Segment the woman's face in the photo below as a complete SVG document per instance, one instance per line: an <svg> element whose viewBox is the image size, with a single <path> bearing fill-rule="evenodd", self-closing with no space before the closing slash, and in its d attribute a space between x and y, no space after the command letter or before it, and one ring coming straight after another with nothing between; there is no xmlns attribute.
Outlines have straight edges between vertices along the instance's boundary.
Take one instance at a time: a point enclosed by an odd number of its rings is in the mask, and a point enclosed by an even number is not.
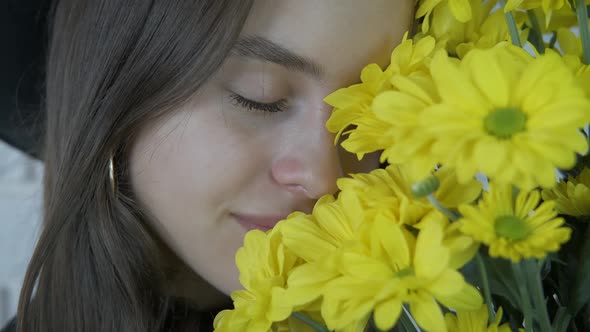
<svg viewBox="0 0 590 332"><path fill-rule="evenodd" d="M361 69L369 63L387 64L391 50L397 45L410 25L414 0L257 0L233 52L220 69L187 105L144 130L134 144L130 158L132 186L140 201L156 219L152 222L162 238L183 261L212 285L227 294L240 287L234 257L246 231L253 228L268 229L295 209L309 213L319 196L336 192L335 180L339 177L351 173L370 170L377 166L377 156L370 156L361 162L334 146L334 137L324 127L332 109L322 99L333 91L358 82Z"/></svg>

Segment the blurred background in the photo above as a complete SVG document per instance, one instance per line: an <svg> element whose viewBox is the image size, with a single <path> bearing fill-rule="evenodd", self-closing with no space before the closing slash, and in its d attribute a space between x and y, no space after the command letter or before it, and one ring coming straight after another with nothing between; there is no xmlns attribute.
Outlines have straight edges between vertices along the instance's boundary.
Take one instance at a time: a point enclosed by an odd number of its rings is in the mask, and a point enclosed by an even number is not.
<svg viewBox="0 0 590 332"><path fill-rule="evenodd" d="M41 162L33 159L0 140L0 328L15 314L20 289L28 261L31 255L40 224L41 188L43 166Z"/></svg>
<svg viewBox="0 0 590 332"><path fill-rule="evenodd" d="M2 48L0 55L0 329L15 315L18 298L27 265L40 230L40 220L43 166L41 161L33 158L40 146L42 122L44 115L41 111L44 71L44 63L47 35L47 13L52 0L0 0L0 44Z"/></svg>

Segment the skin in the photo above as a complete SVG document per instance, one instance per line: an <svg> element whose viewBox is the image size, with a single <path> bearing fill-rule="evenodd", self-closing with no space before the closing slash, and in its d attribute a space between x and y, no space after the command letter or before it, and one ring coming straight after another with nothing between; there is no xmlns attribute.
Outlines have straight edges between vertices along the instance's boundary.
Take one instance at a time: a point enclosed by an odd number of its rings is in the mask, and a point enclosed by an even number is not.
<svg viewBox="0 0 590 332"><path fill-rule="evenodd" d="M332 107L323 102L323 98L339 88L358 83L361 69L370 62L386 66L391 52L411 25L414 0L372 0L370 7L365 1L351 0L257 0L241 34L245 38L257 36L283 47L316 65L301 68L292 64L286 66L258 58L259 53L240 49L227 58L221 69L195 95L189 103L143 130L133 147L130 157L132 186L140 201L154 217L153 226L164 241L177 256L209 284L226 295L240 287L234 257L249 226L240 223L244 216L266 220L270 216L284 216L295 210L310 212L316 200L323 195L336 193L336 179L347 174L374 169L378 165L376 156L369 156L359 163L354 155L345 153L334 146L334 137L324 128ZM270 103L283 100L283 112L250 110L232 99L232 93L260 103Z"/></svg>

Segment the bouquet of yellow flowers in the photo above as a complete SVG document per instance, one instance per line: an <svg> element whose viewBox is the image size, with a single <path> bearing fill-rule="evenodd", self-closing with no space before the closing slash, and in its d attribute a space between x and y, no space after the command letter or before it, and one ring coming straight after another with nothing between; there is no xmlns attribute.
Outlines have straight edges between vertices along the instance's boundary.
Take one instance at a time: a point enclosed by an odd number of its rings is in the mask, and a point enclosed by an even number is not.
<svg viewBox="0 0 590 332"><path fill-rule="evenodd" d="M295 212L269 232L249 231L236 257L243 289L233 293L234 309L220 312L215 321L215 331L387 331L393 329L401 331L590 331L590 166L588 128L590 117L590 44L587 0L486 0L419 0L415 17L421 22L412 39L407 36L393 52L387 69L370 63L360 74L361 83L338 90L324 100L334 108L327 125L345 149L359 157L378 150L388 167L338 180L339 195L320 198L311 214Z"/></svg>

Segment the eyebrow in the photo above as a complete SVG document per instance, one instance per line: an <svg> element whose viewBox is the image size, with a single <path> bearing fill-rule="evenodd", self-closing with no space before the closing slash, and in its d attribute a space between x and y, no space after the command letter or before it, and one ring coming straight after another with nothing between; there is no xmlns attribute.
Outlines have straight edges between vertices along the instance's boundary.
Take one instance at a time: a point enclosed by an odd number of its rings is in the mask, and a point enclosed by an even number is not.
<svg viewBox="0 0 590 332"><path fill-rule="evenodd" d="M324 74L323 67L307 57L299 55L292 51L278 44L260 36L247 36L238 39L232 49L232 53L238 55L257 59L274 63L284 67L289 70L302 72L312 77L317 80L321 80Z"/></svg>

